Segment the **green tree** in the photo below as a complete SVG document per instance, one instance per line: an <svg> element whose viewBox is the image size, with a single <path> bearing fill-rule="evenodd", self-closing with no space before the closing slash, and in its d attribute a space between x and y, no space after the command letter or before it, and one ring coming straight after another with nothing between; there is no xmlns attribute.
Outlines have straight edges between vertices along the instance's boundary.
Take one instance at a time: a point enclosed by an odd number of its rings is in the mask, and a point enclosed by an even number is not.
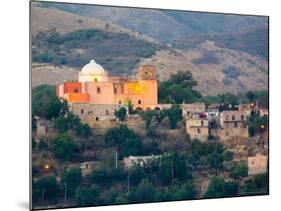
<svg viewBox="0 0 281 211"><path fill-rule="evenodd" d="M115 112L116 117L121 121L124 121L126 119L127 113L127 109L125 107L121 107L118 111Z"/></svg>
<svg viewBox="0 0 281 211"><path fill-rule="evenodd" d="M247 177L248 175L248 169L247 165L243 164L236 164L232 166L230 170L230 177L237 179L241 178L242 177Z"/></svg>
<svg viewBox="0 0 281 211"><path fill-rule="evenodd" d="M194 80L191 72L189 71L179 71L175 74L171 74L170 79L169 78L168 82L174 84L178 84L182 87L192 89L193 87L198 85L196 81Z"/></svg>
<svg viewBox="0 0 281 211"><path fill-rule="evenodd" d="M189 179L193 178L192 177L191 173L187 174L187 169L184 157L179 155L175 153L173 153L162 157L162 159L160 169L160 179L162 184L167 185L171 183L173 179L177 179L182 181L188 178Z"/></svg>
<svg viewBox="0 0 281 211"><path fill-rule="evenodd" d="M61 133L67 132L68 131L68 127L67 120L64 116L60 116L54 120L54 128L58 130Z"/></svg>
<svg viewBox="0 0 281 211"><path fill-rule="evenodd" d="M131 202L150 202L154 201L154 197L155 189L152 183L147 179L143 179L139 185L130 192L128 197Z"/></svg>
<svg viewBox="0 0 281 211"><path fill-rule="evenodd" d="M64 161L69 161L74 152L77 147L75 143L71 137L69 135L65 134L59 134L52 142L52 151L55 157L60 159Z"/></svg>
<svg viewBox="0 0 281 211"><path fill-rule="evenodd" d="M47 119L52 119L58 117L65 105L57 98L55 88L54 86L46 85L40 85L32 89L32 116L36 115Z"/></svg>
<svg viewBox="0 0 281 211"><path fill-rule="evenodd" d="M220 177L213 177L209 183L208 188L204 195L205 198L222 197L232 196L236 196L238 193L239 186L238 182L226 182Z"/></svg>
<svg viewBox="0 0 281 211"><path fill-rule="evenodd" d="M182 111L178 105L174 105L169 109L167 110L167 114L169 121L170 127L171 129L175 129L177 125L178 121L180 121L182 118Z"/></svg>
<svg viewBox="0 0 281 211"><path fill-rule="evenodd" d="M85 124L81 123L76 126L75 127L75 134L80 137L82 138L86 138L86 139L90 137L92 133L91 129L88 124Z"/></svg>
<svg viewBox="0 0 281 211"><path fill-rule="evenodd" d="M101 192L100 188L94 185L90 186L92 187L78 187L76 191L75 198L75 202L76 200L77 205L82 206L95 205L97 201L98 197L99 196Z"/></svg>
<svg viewBox="0 0 281 211"><path fill-rule="evenodd" d="M43 150L48 148L48 145L42 138L38 144L38 148L39 150Z"/></svg>
<svg viewBox="0 0 281 211"><path fill-rule="evenodd" d="M55 200L58 195L60 188L56 180L55 176L45 176L35 181L37 182L34 182L32 189L33 192L38 194L36 197L35 195L35 199L39 200L40 198L44 200Z"/></svg>
<svg viewBox="0 0 281 211"><path fill-rule="evenodd" d="M145 178L145 173L143 169L140 165L136 165L132 167L129 172L130 178L130 184L134 186L139 184L142 180L143 179Z"/></svg>
<svg viewBox="0 0 281 211"><path fill-rule="evenodd" d="M216 175L217 175L219 171L223 169L223 155L224 154L215 152L210 154L207 157L207 161L210 167L211 168L215 170L216 171Z"/></svg>
<svg viewBox="0 0 281 211"><path fill-rule="evenodd" d="M114 146L118 148L119 152L119 157L121 158L125 156L132 155L138 155L142 153L143 145L142 141L138 135L132 130L128 128L126 124L122 124L117 128L110 128L105 134L105 139L104 137L105 143L109 146Z"/></svg>
<svg viewBox="0 0 281 211"><path fill-rule="evenodd" d="M269 178L267 173L263 174L256 175L246 181L242 188L241 194L249 195L264 194L268 194L269 190Z"/></svg>
<svg viewBox="0 0 281 211"><path fill-rule="evenodd" d="M62 174L61 177L61 182L62 186L66 185L65 186L67 190L67 192L69 196L73 196L75 193L76 189L80 184L82 180L82 173L80 168L76 167L77 168L72 168L68 170L65 169Z"/></svg>

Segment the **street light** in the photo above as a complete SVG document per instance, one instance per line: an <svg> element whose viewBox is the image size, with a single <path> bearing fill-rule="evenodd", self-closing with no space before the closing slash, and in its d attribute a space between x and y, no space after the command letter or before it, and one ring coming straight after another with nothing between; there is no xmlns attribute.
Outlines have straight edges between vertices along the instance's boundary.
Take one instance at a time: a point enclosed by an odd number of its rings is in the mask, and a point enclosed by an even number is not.
<svg viewBox="0 0 281 211"><path fill-rule="evenodd" d="M48 172L50 168L50 164L46 163L43 165L44 170L47 172Z"/></svg>

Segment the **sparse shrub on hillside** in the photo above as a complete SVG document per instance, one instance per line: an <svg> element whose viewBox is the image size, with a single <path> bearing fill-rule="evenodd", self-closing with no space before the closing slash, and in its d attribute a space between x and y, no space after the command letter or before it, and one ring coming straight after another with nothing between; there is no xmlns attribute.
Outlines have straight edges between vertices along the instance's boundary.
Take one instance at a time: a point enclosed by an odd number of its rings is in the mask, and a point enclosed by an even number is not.
<svg viewBox="0 0 281 211"><path fill-rule="evenodd" d="M219 62L218 58L215 56L214 52L206 52L204 53L203 53L202 57L192 60L193 63L196 64L218 64Z"/></svg>
<svg viewBox="0 0 281 211"><path fill-rule="evenodd" d="M236 68L238 67L233 66L229 66L225 68L224 69L223 71L224 73L227 77L232 79L236 79L241 73L240 69Z"/></svg>

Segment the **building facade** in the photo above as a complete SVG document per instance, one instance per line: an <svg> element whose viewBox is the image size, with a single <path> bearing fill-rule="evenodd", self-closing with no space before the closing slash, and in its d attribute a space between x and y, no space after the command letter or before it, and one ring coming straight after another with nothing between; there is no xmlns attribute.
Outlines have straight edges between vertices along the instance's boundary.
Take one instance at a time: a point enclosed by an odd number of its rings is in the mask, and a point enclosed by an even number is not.
<svg viewBox="0 0 281 211"><path fill-rule="evenodd" d="M125 105L131 102L135 109L145 109L157 106L158 100L156 71L156 67L152 65L143 65L139 67L138 76L137 80L131 80L125 77L108 76L108 75L101 65L97 64L93 59L90 63L86 64L79 73L78 82L65 82L57 86L57 96L68 101L68 103L86 103L102 105Z"/></svg>

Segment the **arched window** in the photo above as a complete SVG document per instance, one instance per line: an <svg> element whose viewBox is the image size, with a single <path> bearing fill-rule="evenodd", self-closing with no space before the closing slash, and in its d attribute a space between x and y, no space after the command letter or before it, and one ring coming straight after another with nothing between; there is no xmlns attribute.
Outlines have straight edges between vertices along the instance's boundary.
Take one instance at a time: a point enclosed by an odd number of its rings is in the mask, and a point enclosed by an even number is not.
<svg viewBox="0 0 281 211"><path fill-rule="evenodd" d="M233 114L232 116L232 120L234 121L235 120L235 116Z"/></svg>
<svg viewBox="0 0 281 211"><path fill-rule="evenodd" d="M141 100L138 100L138 104L140 105L141 104Z"/></svg>
<svg viewBox="0 0 281 211"><path fill-rule="evenodd" d="M241 121L244 121L244 115L241 115Z"/></svg>

